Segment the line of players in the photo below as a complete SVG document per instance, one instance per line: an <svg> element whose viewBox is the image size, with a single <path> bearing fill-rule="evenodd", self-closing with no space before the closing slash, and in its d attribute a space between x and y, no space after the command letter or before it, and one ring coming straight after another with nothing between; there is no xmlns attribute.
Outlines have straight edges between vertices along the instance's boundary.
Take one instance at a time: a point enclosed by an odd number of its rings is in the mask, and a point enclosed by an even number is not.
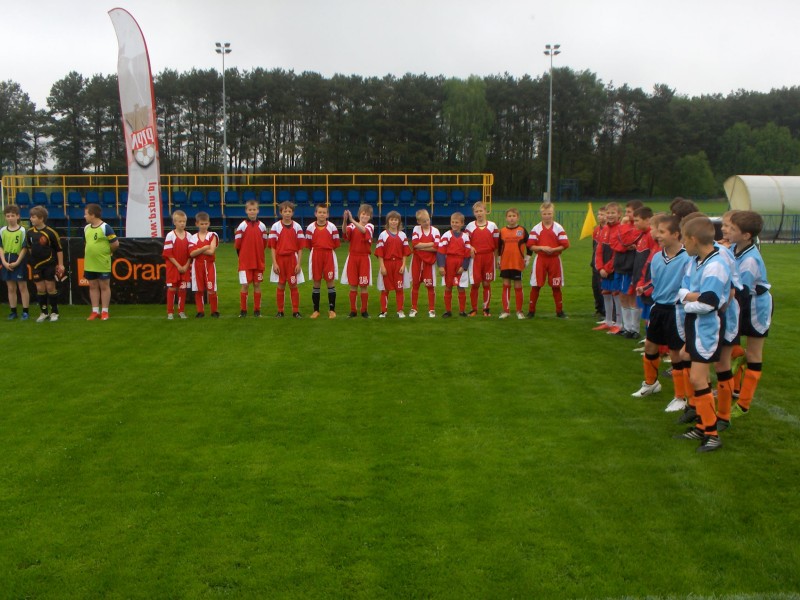
<svg viewBox="0 0 800 600"><path fill-rule="evenodd" d="M435 317L435 287L438 274L444 284L444 318L453 317L453 291L455 287L460 316L491 316L491 287L498 268L503 285L501 320L511 316L511 292L513 288L517 318L534 318L541 287L547 283L552 287L557 317L565 318L561 289L564 280L561 253L570 245L565 229L553 220L555 207L548 202L540 206L541 221L529 232L519 224L519 210L506 210L506 226L501 228L487 218L486 206L479 201L472 207L475 220L466 225L463 213L451 214L451 229L441 235L425 209L416 212L417 223L410 238L401 230L402 216L393 210L386 217L386 229L376 237L374 253L379 262L380 318L387 317L389 293L394 290L398 318L405 318L405 289L411 287L411 317L418 315L420 287L427 289L428 317ZM284 318L288 286L292 317L301 318L298 285L305 281L302 265L304 249L310 249L308 273L313 282L311 318L319 318L322 284L326 283L329 318L336 318L336 282L340 274L335 251L341 243L338 229L328 218L328 208L319 204L315 209L315 221L304 230L293 218L295 205L287 201L278 206L281 218L268 229L258 218L259 206L255 200L246 204L246 219L236 228L234 240L237 253L240 290L240 317L248 317L249 291L253 293L253 316L260 317L267 248L271 254L270 281L276 283L277 318ZM167 294L167 319L174 319L174 305L177 298L179 316L186 319L185 304L188 288L194 291L198 317L204 317L204 295L208 296L212 317L219 317L214 257L220 238L209 230L210 220L205 212L196 216L197 234L187 233L185 212L173 212L174 230L166 235L163 254L166 264ZM371 205L362 204L356 216L345 210L341 236L349 242L349 250L340 281L349 287L350 317L370 317L367 308L372 276L372 247L375 236ZM522 273L534 255L527 315L523 310ZM471 312L467 313L466 290L470 289ZM477 301L482 290L480 313Z"/></svg>
<svg viewBox="0 0 800 600"><path fill-rule="evenodd" d="M605 317L594 330L638 339L639 315L645 317L647 328L643 356L644 381L633 397L645 397L661 391L662 387L658 379L661 356L669 353L674 394L665 412L682 412L677 423L694 425L674 438L700 440L699 452L714 451L722 446L718 433L730 428L731 418L747 414L761 376L763 344L771 324L773 304L765 266L756 242L763 226L763 219L753 211L728 211L723 215L720 236L709 218L698 211L693 202L678 198L671 206L671 214L653 215L650 209L634 202L627 204L625 217L620 221L619 206L613 202L602 208L595 234L594 269L599 280L600 294ZM744 355L741 379L735 376L732 361ZM716 376L716 391L712 393L710 373L712 363ZM740 337L747 337L746 350L740 346Z"/></svg>

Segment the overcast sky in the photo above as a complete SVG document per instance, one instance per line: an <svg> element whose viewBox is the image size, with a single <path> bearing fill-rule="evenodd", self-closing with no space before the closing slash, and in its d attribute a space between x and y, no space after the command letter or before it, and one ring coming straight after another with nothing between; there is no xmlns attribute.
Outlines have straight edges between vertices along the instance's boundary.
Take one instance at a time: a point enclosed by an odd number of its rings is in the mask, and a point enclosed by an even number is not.
<svg viewBox="0 0 800 600"><path fill-rule="evenodd" d="M762 91L800 84L800 1L796 0L550 0L279 0L0 0L3 50L0 60L0 79L17 81L39 107L44 107L51 85L73 70L85 75L116 73L117 40L107 11L118 6L130 11L144 32L154 75L166 68L179 70L221 68L221 58L214 53L214 41L231 41L233 52L226 58L226 66L244 70L256 67L314 71L328 77L336 73L376 76L411 73L462 77L504 73L539 76L550 67L543 50L546 43L561 43L562 51L553 65L593 71L603 82L642 88L649 93L655 83L664 83L686 96L742 90Z"/></svg>

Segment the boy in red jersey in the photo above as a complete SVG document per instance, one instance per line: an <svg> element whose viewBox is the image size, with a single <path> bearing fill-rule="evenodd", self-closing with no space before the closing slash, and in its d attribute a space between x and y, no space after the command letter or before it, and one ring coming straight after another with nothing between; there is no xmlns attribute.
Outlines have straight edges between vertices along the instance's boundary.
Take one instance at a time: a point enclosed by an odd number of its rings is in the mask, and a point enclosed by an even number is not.
<svg viewBox="0 0 800 600"><path fill-rule="evenodd" d="M463 213L458 212L451 214L451 229L441 236L437 256L437 262L440 274L444 277L445 294L444 292L445 312L441 317L446 318L452 317L452 287L458 287L459 315L463 317L467 317L466 308L466 287L468 283L467 270L471 253L471 246L468 233L462 231L465 220Z"/></svg>
<svg viewBox="0 0 800 600"><path fill-rule="evenodd" d="M528 234L524 227L518 225L519 211L515 208L509 208L506 212L506 226L501 229L498 249L500 274L503 281L502 312L499 318L504 320L510 316L510 297L512 284L515 292L515 300L517 319L524 319L525 315L522 311L523 298L522 283L522 273L529 260L526 249Z"/></svg>
<svg viewBox="0 0 800 600"><path fill-rule="evenodd" d="M491 298L491 284L495 277L495 266L499 236L499 229L495 223L487 220L485 204L480 200L473 205L473 213L476 219L468 224L465 230L469 236L472 249L472 256L469 267L470 293L470 303L471 309L469 316L477 316L477 303L479 287L483 285L483 317L491 316L490 306Z"/></svg>
<svg viewBox="0 0 800 600"><path fill-rule="evenodd" d="M247 218L239 224L235 232L234 242L238 257L238 269L240 288L240 318L247 317L248 290L251 283L253 287L254 307L254 317L261 317L261 285L265 268L265 253L268 237L266 226L258 220L259 206L257 201L249 200L245 207Z"/></svg>
<svg viewBox="0 0 800 600"><path fill-rule="evenodd" d="M404 307L404 283L406 268L406 257L410 255L411 251L406 234L400 229L401 221L401 214L396 211L392 211L387 214L386 221L386 228L380 235L376 244L375 254L378 258L381 277L379 282L381 309L380 318L386 318L389 290L394 289L395 293L398 318L405 318Z"/></svg>
<svg viewBox="0 0 800 600"><path fill-rule="evenodd" d="M185 308L186 295L191 279L191 259L189 253L189 235L186 231L187 216L182 210L176 210L172 216L174 230L169 232L165 239L162 256L165 260L166 266L167 308L167 319L174 320L174 306L176 295L178 299L179 315L180 319L186 319Z"/></svg>
<svg viewBox="0 0 800 600"><path fill-rule="evenodd" d="M195 297L195 302L197 311L196 318L201 318L205 317L204 308L204 294L208 293L208 299L211 309L211 317L219 319L217 292L217 287L215 257L216 250L219 244L219 238L216 233L209 231L210 223L210 218L207 212L198 212L196 218L197 234L191 235L189 241L189 254L193 261L191 282Z"/></svg>
<svg viewBox="0 0 800 600"><path fill-rule="evenodd" d="M429 317L435 317L435 286L436 272L435 272L437 252L441 236L439 230L431 225L431 220L428 211L424 209L416 211L417 224L413 229L411 242L413 250L413 256L411 266L411 280L412 290L411 295L412 307L408 317L415 317L417 313L419 289L422 283L426 286L428 297Z"/></svg>
<svg viewBox="0 0 800 600"><path fill-rule="evenodd" d="M313 284L312 296L313 310L310 318L315 319L319 317L320 293L321 283L324 278L327 285L329 310L329 318L335 318L336 292L336 280L338 276L338 264L334 250L340 246L340 239L338 230L335 225L328 220L329 211L327 206L319 203L315 208L315 216L316 220L307 227L306 232L307 245L310 249L309 266L309 271Z"/></svg>
<svg viewBox="0 0 800 600"><path fill-rule="evenodd" d="M631 283L627 292L636 298L634 312L631 318L631 327L627 337L634 339L639 339L639 326L642 319L646 322L649 318L651 302L649 296L637 294L637 287L645 285L648 272L648 267L654 254L660 250L660 245L654 238L650 223L654 213L650 207L642 206L634 211L633 222L634 226L641 234L636 244L632 272Z"/></svg>
<svg viewBox="0 0 800 600"><path fill-rule="evenodd" d="M563 304L561 288L564 284L564 272L561 256L562 252L570 246L566 231L560 224L554 221L554 207L552 203L547 202L540 205L541 222L534 226L529 235L527 243L528 250L535 253L530 280L531 290L530 290L528 318L534 317L541 287L549 280L555 303L557 318L567 318L563 310Z"/></svg>
<svg viewBox="0 0 800 600"><path fill-rule="evenodd" d="M295 205L288 200L277 205L282 218L272 226L268 237L268 243L272 257L272 265L271 282L278 282L277 293L277 312L276 317L280 318L284 317L285 296L285 287L289 284L293 318L302 318L299 309L299 293L297 285L304 281L300 265L305 241L305 235L301 226L293 220L294 210Z"/></svg>
<svg viewBox="0 0 800 600"><path fill-rule="evenodd" d="M355 220L349 210L345 210L343 216L343 237L350 242L349 253L343 272L342 283L349 285L350 312L349 318L356 317L356 301L360 291L361 309L362 318L368 318L368 287L372 281L370 256L371 252L371 245L374 233L374 227L370 222L373 212L372 206L368 204L362 204L358 211L358 220Z"/></svg>
<svg viewBox="0 0 800 600"><path fill-rule="evenodd" d="M611 330L615 323L615 302L613 294L614 284L614 251L611 245L611 239L616 236L619 225L619 205L613 202L606 205L606 223L600 230L597 237L597 249L595 255L595 267L601 278L601 292L603 296L605 318L604 322L592 329L602 331ZM617 319L621 320L621 306L618 306L620 314L616 315Z"/></svg>

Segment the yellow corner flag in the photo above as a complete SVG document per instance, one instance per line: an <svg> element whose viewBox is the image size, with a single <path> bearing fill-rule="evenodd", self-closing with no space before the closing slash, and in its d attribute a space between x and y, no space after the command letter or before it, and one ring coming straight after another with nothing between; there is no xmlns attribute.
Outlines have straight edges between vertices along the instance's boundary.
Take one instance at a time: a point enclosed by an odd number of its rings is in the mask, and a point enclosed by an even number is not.
<svg viewBox="0 0 800 600"><path fill-rule="evenodd" d="M594 215L591 202L590 204L589 202L587 214L581 231L580 239L592 236L594 228L598 225Z"/></svg>

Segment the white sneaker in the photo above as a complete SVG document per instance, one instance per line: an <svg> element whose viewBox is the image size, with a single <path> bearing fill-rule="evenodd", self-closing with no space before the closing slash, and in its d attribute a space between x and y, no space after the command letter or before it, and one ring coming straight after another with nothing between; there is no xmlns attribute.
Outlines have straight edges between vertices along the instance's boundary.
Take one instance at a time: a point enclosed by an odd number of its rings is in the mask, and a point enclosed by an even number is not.
<svg viewBox="0 0 800 600"><path fill-rule="evenodd" d="M50 322L55 322L59 320L59 313L51 313L49 319Z"/></svg>
<svg viewBox="0 0 800 600"><path fill-rule="evenodd" d="M186 314L183 312L179 312L179 317L182 319L186 319L188 318Z"/></svg>
<svg viewBox="0 0 800 600"><path fill-rule="evenodd" d="M662 388L661 383L657 380L652 384L648 384L643 381L640 390L631 394L634 397L643 397L651 395L660 392Z"/></svg>
<svg viewBox="0 0 800 600"><path fill-rule="evenodd" d="M406 318L406 314L402 311L398 311L397 316L398 318L402 319Z"/></svg>
<svg viewBox="0 0 800 600"><path fill-rule="evenodd" d="M670 402L665 409L664 412L678 412L683 411L687 404L686 400L681 398L675 397Z"/></svg>
<svg viewBox="0 0 800 600"><path fill-rule="evenodd" d="M49 314L45 313L43 313L39 315L39 316L36 320L37 323L41 323L49 320Z"/></svg>
<svg viewBox="0 0 800 600"><path fill-rule="evenodd" d="M379 314L379 318L386 318L386 312L382 312Z"/></svg>
<svg viewBox="0 0 800 600"><path fill-rule="evenodd" d="M416 317L417 313L418 312L414 309L413 309L409 311L408 317L412 318Z"/></svg>
<svg viewBox="0 0 800 600"><path fill-rule="evenodd" d="M501 312L500 316L499 314L499 319L505 319L509 317L510 315L510 313L506 312Z"/></svg>
<svg viewBox="0 0 800 600"><path fill-rule="evenodd" d="M435 318L436 316L435 310L430 310L428 313L429 318Z"/></svg>
<svg viewBox="0 0 800 600"><path fill-rule="evenodd" d="M517 312L516 315L518 319L522 320L526 319L526 317L524 313L520 311L521 312Z"/></svg>
<svg viewBox="0 0 800 600"><path fill-rule="evenodd" d="M174 320L174 316L173 313L168 313L167 316L167 320Z"/></svg>

